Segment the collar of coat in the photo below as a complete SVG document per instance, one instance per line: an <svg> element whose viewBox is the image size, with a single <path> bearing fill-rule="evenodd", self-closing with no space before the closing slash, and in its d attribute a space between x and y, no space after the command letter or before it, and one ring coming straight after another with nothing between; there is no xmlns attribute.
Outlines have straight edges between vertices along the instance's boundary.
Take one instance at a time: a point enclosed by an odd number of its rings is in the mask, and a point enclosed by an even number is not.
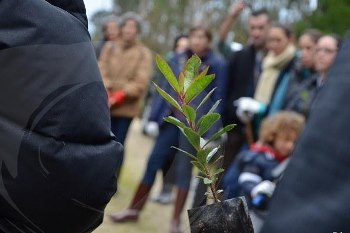
<svg viewBox="0 0 350 233"><path fill-rule="evenodd" d="M279 153L273 148L271 146L265 145L259 143L255 143L250 146L250 150L259 153L265 153L269 154L273 158L280 162L284 161L287 157L288 156L284 156Z"/></svg>

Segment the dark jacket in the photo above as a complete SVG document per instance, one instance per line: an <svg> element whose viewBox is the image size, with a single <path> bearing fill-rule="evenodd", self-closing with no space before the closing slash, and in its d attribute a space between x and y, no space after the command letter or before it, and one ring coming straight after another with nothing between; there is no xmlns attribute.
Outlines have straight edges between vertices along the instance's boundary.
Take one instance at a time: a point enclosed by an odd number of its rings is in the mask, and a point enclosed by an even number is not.
<svg viewBox="0 0 350 233"><path fill-rule="evenodd" d="M322 87L317 85L317 79L318 75L316 73L315 75L305 80L298 85L294 86L294 88L290 90L290 92L286 100L284 108L286 110L294 111L304 115L306 117L308 117L312 104L318 92L321 88Z"/></svg>
<svg viewBox="0 0 350 233"><path fill-rule="evenodd" d="M246 197L247 201L251 199L251 190L261 182L265 180L273 181L277 178L273 174L273 169L275 169L281 161L277 159L277 152L272 148L268 146L262 146L257 144L253 144L250 150L244 151L239 154L237 162L240 174L239 179L239 186L242 193Z"/></svg>
<svg viewBox="0 0 350 233"><path fill-rule="evenodd" d="M320 233L337 232L350 232L349 210L350 202L350 175L349 171L350 163L350 126L349 122L350 116L349 102L350 94L350 82L349 78L350 68L349 64L350 56L350 34L348 36L327 76L327 81L317 95L308 119L304 132L298 141L294 154L274 195L274 199L271 204L270 213L261 232L265 233L278 232L288 233L303 232L316 232Z"/></svg>
<svg viewBox="0 0 350 233"><path fill-rule="evenodd" d="M116 190L115 174L119 145L111 134L109 112L105 90L102 82L88 31L84 4L82 0L31 1L14 0L0 2L0 100L0 232L54 232L78 233L90 232L102 222L104 208Z"/></svg>
<svg viewBox="0 0 350 233"><path fill-rule="evenodd" d="M226 67L225 60L211 50L210 50L206 56L201 58L202 62L202 68L209 66L208 74L215 74L215 78L213 82L206 88L204 92L200 95L191 103L196 107L205 96L210 91L215 87L217 87L207 104L203 105L198 111L197 116L201 116L207 113L213 104L219 99L223 99L223 95L226 84ZM163 122L163 118L170 115L174 115L177 117L181 117L178 112L174 109L157 93L154 99L152 104L152 108L150 116L150 121L155 121L162 125L164 121ZM169 64L177 78L183 69L186 62L193 54L189 51L175 56L170 60ZM167 92L177 100L177 97L175 92L166 80L165 77L162 81L161 88ZM222 102L217 109L219 113L222 113L222 107L225 105ZM218 129L219 125L215 128Z"/></svg>
<svg viewBox="0 0 350 233"><path fill-rule="evenodd" d="M248 97L253 97L255 88L254 81L254 71L256 55L256 49L251 45L239 51L235 52L229 61L228 66L228 78L225 96L225 104L223 112L224 124L233 123L238 124L238 128L234 131L241 130L242 125L236 115L236 109L233 105L233 102L241 97L247 96Z"/></svg>

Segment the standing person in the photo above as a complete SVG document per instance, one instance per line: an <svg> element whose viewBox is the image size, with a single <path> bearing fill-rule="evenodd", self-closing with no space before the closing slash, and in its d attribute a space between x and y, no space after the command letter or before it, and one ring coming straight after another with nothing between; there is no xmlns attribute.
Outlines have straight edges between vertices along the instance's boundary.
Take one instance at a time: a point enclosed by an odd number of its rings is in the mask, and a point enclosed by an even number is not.
<svg viewBox="0 0 350 233"><path fill-rule="evenodd" d="M322 33L319 30L315 29L308 29L301 35L298 41L298 45L300 53L299 62L298 60L297 66L299 75L296 79L297 82L300 82L312 76L315 72L315 50L318 40L322 37Z"/></svg>
<svg viewBox="0 0 350 233"><path fill-rule="evenodd" d="M292 72L293 72L296 52L296 49L293 43L293 35L291 30L287 26L277 23L273 23L268 31L268 43L267 41L268 53L262 63L262 71L260 76L256 82L256 86L254 94L254 98L250 97L241 97L233 103L237 106L236 110L236 114L240 122L244 123L248 126L252 126L247 131L250 135L250 143L255 142L254 137L258 132L262 119L269 115L272 115L281 110L288 90ZM237 178L237 170L235 165L233 164L229 170L228 177L224 177L224 182L231 185L227 188L230 195L237 195L237 186L235 186Z"/></svg>
<svg viewBox="0 0 350 233"><path fill-rule="evenodd" d="M186 201L192 174L192 167L189 157L170 148L172 146L179 147L187 151L194 151L193 147L189 144L177 127L163 121L163 117L171 115L181 117L177 111L172 107L161 97L158 94L154 101L150 120L159 123L159 134L156 139L156 142L150 155L145 173L130 204L128 209L111 215L112 222L124 222L137 221L140 213L145 205L146 201L154 182L156 172L164 166L168 159L175 156L176 170L176 181L177 191L174 211L171 223L171 233L177 233L182 232L180 228L180 216ZM225 60L211 50L212 33L206 28L201 26L190 28L189 36L190 48L182 54L178 54L170 61L170 65L176 76L182 71L188 58L195 54L201 58L202 62L201 69L209 66L208 74L215 74L216 78L206 89L208 93L212 88L217 87L210 101L204 105L199 109L198 116L205 114L211 107L214 101L222 98L222 91L226 81L225 70ZM162 88L174 97L176 96L173 90L164 78ZM193 104L199 104L198 97ZM202 93L203 99L206 93Z"/></svg>
<svg viewBox="0 0 350 233"><path fill-rule="evenodd" d="M268 37L268 53L263 61L262 72L257 84L256 90L254 94L254 98L250 97L242 97L235 102L237 109L236 111L237 115L242 122L248 122L252 120L256 129L258 129L263 118L269 115L272 115L281 110L290 84L295 63L296 50L293 39L293 34L290 28L285 25L279 23L275 23L270 26Z"/></svg>
<svg viewBox="0 0 350 233"><path fill-rule="evenodd" d="M299 37L298 44L298 50L294 68L294 74L292 74L290 86L288 93L292 90L296 88L299 84L308 79L316 73L315 68L315 64L314 60L315 57L316 45L318 41L322 34L319 30L315 29L308 29Z"/></svg>
<svg viewBox="0 0 350 233"><path fill-rule="evenodd" d="M227 169L234 159L236 155L240 150L246 141L245 124L239 120L232 103L241 97L246 96L253 96L259 76L261 72L261 67L262 61L266 53L266 43L270 24L270 20L267 10L262 9L252 12L249 18L249 45L243 49L234 53L229 61L228 68L228 80L226 96L226 103L224 106L223 118L224 124L236 123L237 127L233 130L227 133L227 141L224 147L224 156L223 167L227 172L229 177L238 177L237 171L229 170ZM237 187L232 187L232 192L234 193Z"/></svg>
<svg viewBox="0 0 350 233"><path fill-rule="evenodd" d="M323 35L319 40L316 46L315 54L315 68L318 74L317 76L317 80L318 86L323 86L326 80L331 67L332 66L342 42L339 36L335 35Z"/></svg>
<svg viewBox="0 0 350 233"><path fill-rule="evenodd" d="M315 46L314 63L314 68L316 72L313 76L305 80L300 84L293 89L292 89L286 102L286 109L297 111L303 114L307 117L309 114L311 106L318 92L322 87L326 80L329 70L335 59L337 52L341 45L341 41L339 37L335 35L325 35L320 38Z"/></svg>
<svg viewBox="0 0 350 233"><path fill-rule="evenodd" d="M110 42L105 45L102 51L99 63L102 76L109 98L109 102L111 114L111 127L112 131L116 136L118 141L124 145L128 130L133 118L139 114L141 101L145 94L152 74L152 55L148 48L141 43L138 38L141 31L141 20L135 13L129 12L122 17L121 24L121 40L116 42ZM118 178L122 166L124 154L122 154L119 164L119 168L117 174Z"/></svg>
<svg viewBox="0 0 350 233"><path fill-rule="evenodd" d="M167 59L170 61L173 57L186 51L189 49L189 40L188 35L184 34L180 35L175 38L173 48L171 52L167 54Z"/></svg>
<svg viewBox="0 0 350 233"><path fill-rule="evenodd" d="M244 8L248 6L243 2L245 1L238 0L236 3L231 6L228 12L228 16L226 18L220 26L219 33L219 40L217 46L220 53L228 60L230 59L233 53L233 52L231 48L226 42L227 37L232 26L236 21L240 14L244 9Z"/></svg>
<svg viewBox="0 0 350 233"><path fill-rule="evenodd" d="M113 41L115 42L119 40L120 38L120 30L118 22L118 18L112 15L103 20L102 27L103 39L95 46L95 50L97 59L99 59L101 52L103 47L107 41Z"/></svg>
<svg viewBox="0 0 350 233"><path fill-rule="evenodd" d="M68 233L84 233L94 231L103 221L105 207L116 190L115 170L117 165L117 154L120 146L110 131L110 117L106 94L99 70L88 30L88 23L83 0L62 0L32 1L13 0L9 1L0 1L0 78L0 194L0 232L5 233L33 232Z"/></svg>
<svg viewBox="0 0 350 233"><path fill-rule="evenodd" d="M176 169L174 165L174 160L172 156L166 164L162 169L163 181L162 189L160 193L156 195L153 199L156 202L163 204L170 204L172 201L172 192L175 181L176 174ZM167 54L167 60L170 61L176 56L188 50L189 46L189 42L188 35L183 35L176 36L174 43L173 50ZM146 124L145 129L145 133L154 137L158 136L159 130L159 126L157 122L151 121ZM155 73L160 76L157 80L159 81L162 76L159 71ZM154 92L155 96L158 93Z"/></svg>

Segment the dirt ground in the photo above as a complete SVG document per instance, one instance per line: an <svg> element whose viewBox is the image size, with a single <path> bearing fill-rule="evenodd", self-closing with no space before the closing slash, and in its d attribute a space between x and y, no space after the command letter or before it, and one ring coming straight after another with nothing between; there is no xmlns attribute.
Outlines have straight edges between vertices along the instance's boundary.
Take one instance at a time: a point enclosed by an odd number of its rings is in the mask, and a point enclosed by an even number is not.
<svg viewBox="0 0 350 233"><path fill-rule="evenodd" d="M118 191L106 208L104 222L94 233L165 233L169 232L169 227L173 209L173 205L163 205L148 201L137 223L131 223L115 224L109 220L108 215L114 212L120 211L126 208L132 198L137 185L143 174L149 153L152 148L154 141L153 139L145 136L141 133L140 126L140 122L135 119L130 129L126 144L126 156L124 162L124 167L122 171L118 186ZM182 217L182 227L185 233L190 232L187 215L187 211L184 211ZM155 187L153 188L151 196L158 192L160 177L158 175ZM192 198L189 196L187 203L188 208Z"/></svg>

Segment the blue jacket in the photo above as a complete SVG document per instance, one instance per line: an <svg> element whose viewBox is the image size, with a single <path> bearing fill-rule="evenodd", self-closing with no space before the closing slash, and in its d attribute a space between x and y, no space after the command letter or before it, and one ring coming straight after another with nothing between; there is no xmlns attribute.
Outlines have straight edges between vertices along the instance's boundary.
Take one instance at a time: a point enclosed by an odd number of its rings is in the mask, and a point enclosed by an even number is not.
<svg viewBox="0 0 350 233"><path fill-rule="evenodd" d="M262 146L255 143L250 150L245 151L241 152L238 156L238 167L240 174L238 181L240 189L247 199L247 200L251 200L251 192L253 188L261 182L265 180L273 181L277 178L273 176L272 171L278 166L280 162L277 158L281 159L274 150L274 149L268 146Z"/></svg>
<svg viewBox="0 0 350 233"><path fill-rule="evenodd" d="M204 67L209 66L208 74L215 74L215 78L213 82L207 87L205 91L194 100L190 105L197 106L204 97L210 91L215 87L217 87L212 96L210 100L198 110L198 117L199 117L207 113L213 104L218 100L223 98L223 93L225 93L226 81L227 78L226 73L226 65L225 61L222 57L215 53L211 50L209 50L206 56L201 58L202 62L201 68L203 69ZM158 122L161 127L164 122L163 118L167 116L172 115L177 117L181 117L177 110L176 110L171 106L157 93L154 99L152 104L150 117L150 121ZM175 56L168 62L173 71L177 78L183 69L188 58L192 56L192 52L188 51L183 53L182 53ZM161 84L160 83L161 88L171 95L173 98L178 99L175 92L164 77ZM217 110L221 115L223 107L225 103L221 102ZM212 130L217 130L221 125L216 125Z"/></svg>

